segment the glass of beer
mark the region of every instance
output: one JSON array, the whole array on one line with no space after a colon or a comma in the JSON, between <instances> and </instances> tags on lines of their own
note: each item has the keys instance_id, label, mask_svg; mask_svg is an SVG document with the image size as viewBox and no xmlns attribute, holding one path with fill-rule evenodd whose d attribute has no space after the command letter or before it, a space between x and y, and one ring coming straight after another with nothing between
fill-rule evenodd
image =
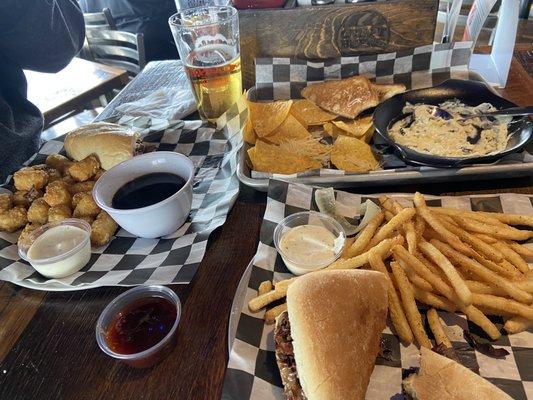
<instances>
[{"instance_id":1,"label":"glass of beer","mask_svg":"<svg viewBox=\"0 0 533 400\"><path fill-rule=\"evenodd\" d=\"M201 118L208 121L213 121L229 109L238 99L242 93L241 67L239 39L239 27L237 10L229 6L204 6L181 11L169 18L169 24L177 46L179 54L192 87L197 103Z\"/></svg>"}]
</instances>

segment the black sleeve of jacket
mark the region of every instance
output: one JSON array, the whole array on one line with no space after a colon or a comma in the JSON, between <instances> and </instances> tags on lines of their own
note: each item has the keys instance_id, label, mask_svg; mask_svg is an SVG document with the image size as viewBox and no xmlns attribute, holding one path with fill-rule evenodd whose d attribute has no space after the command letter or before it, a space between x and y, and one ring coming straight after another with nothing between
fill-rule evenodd
<instances>
[{"instance_id":1,"label":"black sleeve of jacket","mask_svg":"<svg viewBox=\"0 0 533 400\"><path fill-rule=\"evenodd\" d=\"M12 62L21 68L44 72L56 72L65 67L78 52L83 45L85 34L83 15L76 0L0 0L0 52Z\"/></svg>"}]
</instances>

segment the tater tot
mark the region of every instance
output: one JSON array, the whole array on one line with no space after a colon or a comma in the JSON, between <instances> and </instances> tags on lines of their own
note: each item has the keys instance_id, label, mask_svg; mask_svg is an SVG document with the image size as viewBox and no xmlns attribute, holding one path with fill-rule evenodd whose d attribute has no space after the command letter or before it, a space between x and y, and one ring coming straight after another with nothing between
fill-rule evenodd
<instances>
[{"instance_id":1,"label":"tater tot","mask_svg":"<svg viewBox=\"0 0 533 400\"><path fill-rule=\"evenodd\" d=\"M45 187L48 182L49 176L47 172L42 170L37 170L30 167L25 167L15 172L14 177L14 184L17 190L23 190L28 191L33 188L39 190Z\"/></svg>"},{"instance_id":2,"label":"tater tot","mask_svg":"<svg viewBox=\"0 0 533 400\"><path fill-rule=\"evenodd\" d=\"M68 189L73 196L77 193L84 192L89 192L93 189L95 182L95 181L90 180L92 181L78 182L69 186Z\"/></svg>"},{"instance_id":3,"label":"tater tot","mask_svg":"<svg viewBox=\"0 0 533 400\"><path fill-rule=\"evenodd\" d=\"M91 242L93 246L101 246L106 244L110 241L118 227L117 223L105 212L101 211L92 225L91 238Z\"/></svg>"},{"instance_id":4,"label":"tater tot","mask_svg":"<svg viewBox=\"0 0 533 400\"><path fill-rule=\"evenodd\" d=\"M69 167L74 163L66 157L62 155L56 154L52 154L47 157L45 163L49 166L56 169L62 173L63 175Z\"/></svg>"},{"instance_id":5,"label":"tater tot","mask_svg":"<svg viewBox=\"0 0 533 400\"><path fill-rule=\"evenodd\" d=\"M100 168L100 164L98 158L93 153L82 160L75 163L67 169L68 173L76 180L80 182L83 182L88 180L94 176Z\"/></svg>"},{"instance_id":6,"label":"tater tot","mask_svg":"<svg viewBox=\"0 0 533 400\"><path fill-rule=\"evenodd\" d=\"M31 205L28 210L27 215L28 221L32 223L45 224L48 220L49 205L44 198L37 198Z\"/></svg>"},{"instance_id":7,"label":"tater tot","mask_svg":"<svg viewBox=\"0 0 533 400\"><path fill-rule=\"evenodd\" d=\"M90 192L86 192L82 193L78 193L74 196L78 196L75 202L76 202L75 208L73 214L74 217L84 216L88 216L95 217L99 214L101 210L95 202ZM74 197L73 201L74 204Z\"/></svg>"},{"instance_id":8,"label":"tater tot","mask_svg":"<svg viewBox=\"0 0 533 400\"><path fill-rule=\"evenodd\" d=\"M75 218L77 218L86 222L90 225L94 222L95 218L90 216L79 216Z\"/></svg>"},{"instance_id":9,"label":"tater tot","mask_svg":"<svg viewBox=\"0 0 533 400\"><path fill-rule=\"evenodd\" d=\"M51 183L46 187L46 191L44 195L44 199L50 206L65 205L70 206L71 202L71 195L68 190L68 186L63 180L59 180Z\"/></svg>"},{"instance_id":10,"label":"tater tot","mask_svg":"<svg viewBox=\"0 0 533 400\"><path fill-rule=\"evenodd\" d=\"M19 242L17 242L19 246L24 246L28 247L32 244L30 239L29 238L30 233L34 231L36 229L42 226L41 224L35 223L28 223L24 228L19 236L18 241Z\"/></svg>"},{"instance_id":11,"label":"tater tot","mask_svg":"<svg viewBox=\"0 0 533 400\"><path fill-rule=\"evenodd\" d=\"M14 206L21 206L25 208L29 207L35 199L42 197L42 193L34 189L29 190L31 191L16 191L13 195L13 202Z\"/></svg>"},{"instance_id":12,"label":"tater tot","mask_svg":"<svg viewBox=\"0 0 533 400\"><path fill-rule=\"evenodd\" d=\"M23 227L27 222L27 212L25 208L21 207L16 207L9 210L0 213L0 231L13 232Z\"/></svg>"},{"instance_id":13,"label":"tater tot","mask_svg":"<svg viewBox=\"0 0 533 400\"><path fill-rule=\"evenodd\" d=\"M101 170L98 170L93 179L95 180L93 181L97 181L103 174L103 173L107 172L103 169L99 169Z\"/></svg>"},{"instance_id":14,"label":"tater tot","mask_svg":"<svg viewBox=\"0 0 533 400\"><path fill-rule=\"evenodd\" d=\"M49 177L48 182L49 183L62 178L62 173L58 170L46 164L41 164L31 167L36 170L41 170L47 172Z\"/></svg>"},{"instance_id":15,"label":"tater tot","mask_svg":"<svg viewBox=\"0 0 533 400\"><path fill-rule=\"evenodd\" d=\"M65 219L69 218L72 216L70 207L67 205L61 204L63 205L59 205L55 206L49 208L48 213L48 222L52 222L61 221Z\"/></svg>"},{"instance_id":16,"label":"tater tot","mask_svg":"<svg viewBox=\"0 0 533 400\"><path fill-rule=\"evenodd\" d=\"M2 211L6 211L12 208L13 206L13 195L8 193L1 193L0 196L0 212Z\"/></svg>"}]
</instances>

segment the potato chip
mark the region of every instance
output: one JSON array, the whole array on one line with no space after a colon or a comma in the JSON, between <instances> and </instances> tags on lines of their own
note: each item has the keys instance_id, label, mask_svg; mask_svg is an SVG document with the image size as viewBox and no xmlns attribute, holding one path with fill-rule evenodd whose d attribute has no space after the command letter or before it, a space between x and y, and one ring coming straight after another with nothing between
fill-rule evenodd
<instances>
[{"instance_id":1,"label":"potato chip","mask_svg":"<svg viewBox=\"0 0 533 400\"><path fill-rule=\"evenodd\" d=\"M355 118L363 111L379 104L379 98L375 91L372 89L370 81L365 76L355 76L347 79L328 81L308 86L301 90L302 97L306 98L325 110L347 118Z\"/></svg>"},{"instance_id":2,"label":"potato chip","mask_svg":"<svg viewBox=\"0 0 533 400\"><path fill-rule=\"evenodd\" d=\"M332 122L325 122L323 126L325 134L326 134L334 138L334 139L341 135L342 135L346 133Z\"/></svg>"},{"instance_id":3,"label":"potato chip","mask_svg":"<svg viewBox=\"0 0 533 400\"><path fill-rule=\"evenodd\" d=\"M332 147L331 156L331 162L339 169L351 172L365 172L377 169L379 164L369 145L358 139L351 137L342 135L337 138Z\"/></svg>"},{"instance_id":4,"label":"potato chip","mask_svg":"<svg viewBox=\"0 0 533 400\"><path fill-rule=\"evenodd\" d=\"M283 149L278 146L266 143L261 140L257 140L256 145L253 151L248 150L248 154L249 154L255 171L285 174L292 174L313 169L317 169L321 167L321 163L308 157L292 153Z\"/></svg>"},{"instance_id":5,"label":"potato chip","mask_svg":"<svg viewBox=\"0 0 533 400\"><path fill-rule=\"evenodd\" d=\"M324 144L320 142L320 138L309 138L307 139L293 140L280 143L280 149L284 150L291 153L312 158L313 159L320 162L322 164L326 164L327 161L329 161L329 155L331 151L331 145Z\"/></svg>"},{"instance_id":6,"label":"potato chip","mask_svg":"<svg viewBox=\"0 0 533 400\"><path fill-rule=\"evenodd\" d=\"M297 119L291 115L288 115L286 119L282 123L279 127L274 130L274 133L267 136L262 139L269 143L275 144L279 144L284 141L302 139L307 139L311 137L310 133L307 130L303 125L299 123Z\"/></svg>"},{"instance_id":7,"label":"potato chip","mask_svg":"<svg viewBox=\"0 0 533 400\"><path fill-rule=\"evenodd\" d=\"M292 100L280 101L264 103L248 102L248 108L253 128L258 137L263 137L270 134L287 118L292 104Z\"/></svg>"},{"instance_id":8,"label":"potato chip","mask_svg":"<svg viewBox=\"0 0 533 400\"><path fill-rule=\"evenodd\" d=\"M243 128L242 134L243 136L243 140L248 143L253 144L255 144L256 140L256 135L253 129L252 124L249 118L248 118Z\"/></svg>"},{"instance_id":9,"label":"potato chip","mask_svg":"<svg viewBox=\"0 0 533 400\"><path fill-rule=\"evenodd\" d=\"M326 111L322 109L312 102L306 99L302 99L300 100L295 100L291 108L291 114L301 123L305 126L310 125L320 125L337 117L336 115Z\"/></svg>"},{"instance_id":10,"label":"potato chip","mask_svg":"<svg viewBox=\"0 0 533 400\"><path fill-rule=\"evenodd\" d=\"M336 126L343 131L344 135L355 137L359 139L362 139L368 131L368 130L373 128L372 116L367 116L348 121L337 120L331 122Z\"/></svg>"}]
</instances>

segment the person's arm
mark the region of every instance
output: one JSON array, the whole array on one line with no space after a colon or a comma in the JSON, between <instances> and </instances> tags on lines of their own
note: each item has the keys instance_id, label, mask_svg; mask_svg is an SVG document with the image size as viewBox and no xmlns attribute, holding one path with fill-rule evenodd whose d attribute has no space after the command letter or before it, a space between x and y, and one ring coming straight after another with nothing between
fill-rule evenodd
<instances>
[{"instance_id":1,"label":"person's arm","mask_svg":"<svg viewBox=\"0 0 533 400\"><path fill-rule=\"evenodd\" d=\"M83 16L76 0L0 0L0 53L24 69L29 69L44 72L57 72L66 66L82 47L85 35L85 30Z\"/></svg>"}]
</instances>

